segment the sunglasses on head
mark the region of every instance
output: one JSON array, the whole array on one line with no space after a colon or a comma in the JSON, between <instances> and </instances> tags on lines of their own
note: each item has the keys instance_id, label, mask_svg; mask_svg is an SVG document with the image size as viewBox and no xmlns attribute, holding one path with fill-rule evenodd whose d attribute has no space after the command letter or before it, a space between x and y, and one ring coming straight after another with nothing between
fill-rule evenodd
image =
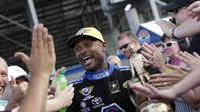
<instances>
[{"instance_id":1,"label":"sunglasses on head","mask_svg":"<svg viewBox=\"0 0 200 112\"><path fill-rule=\"evenodd\" d=\"M164 48L168 48L172 46L174 44L178 42L169 42L167 43L162 43L162 47Z\"/></svg>"}]
</instances>

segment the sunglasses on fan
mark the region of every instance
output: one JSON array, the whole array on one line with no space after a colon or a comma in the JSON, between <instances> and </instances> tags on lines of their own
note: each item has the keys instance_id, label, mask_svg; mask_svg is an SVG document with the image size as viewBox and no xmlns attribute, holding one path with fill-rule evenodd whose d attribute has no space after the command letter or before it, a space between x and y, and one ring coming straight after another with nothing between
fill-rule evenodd
<instances>
[{"instance_id":1,"label":"sunglasses on fan","mask_svg":"<svg viewBox=\"0 0 200 112\"><path fill-rule=\"evenodd\" d=\"M164 48L168 48L172 46L174 44L178 42L169 42L167 43L162 43L162 47Z\"/></svg>"},{"instance_id":2,"label":"sunglasses on fan","mask_svg":"<svg viewBox=\"0 0 200 112\"><path fill-rule=\"evenodd\" d=\"M133 41L130 42L124 45L119 48L120 50L127 49L129 44L133 42Z\"/></svg>"}]
</instances>

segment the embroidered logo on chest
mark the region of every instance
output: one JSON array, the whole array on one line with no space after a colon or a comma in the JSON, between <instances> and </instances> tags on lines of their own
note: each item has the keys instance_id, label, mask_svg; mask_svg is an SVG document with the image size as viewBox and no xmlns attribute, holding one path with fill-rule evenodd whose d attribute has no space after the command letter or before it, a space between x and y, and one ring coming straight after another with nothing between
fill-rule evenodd
<instances>
[{"instance_id":1,"label":"embroidered logo on chest","mask_svg":"<svg viewBox=\"0 0 200 112\"><path fill-rule=\"evenodd\" d=\"M114 94L120 92L120 87L118 81L112 81L114 82L109 82L109 87L111 94Z\"/></svg>"},{"instance_id":2,"label":"embroidered logo on chest","mask_svg":"<svg viewBox=\"0 0 200 112\"><path fill-rule=\"evenodd\" d=\"M80 90L79 92L84 96L86 96L83 98L83 102L84 101L88 100L94 97L93 95L90 95L94 88L94 86L88 86L90 87L85 87Z\"/></svg>"}]
</instances>

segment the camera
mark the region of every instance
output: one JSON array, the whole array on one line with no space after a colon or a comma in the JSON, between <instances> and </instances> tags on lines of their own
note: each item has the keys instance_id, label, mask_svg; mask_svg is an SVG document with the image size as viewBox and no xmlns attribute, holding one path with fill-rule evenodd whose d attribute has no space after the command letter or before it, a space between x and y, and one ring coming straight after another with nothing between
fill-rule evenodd
<instances>
[{"instance_id":1,"label":"camera","mask_svg":"<svg viewBox=\"0 0 200 112\"><path fill-rule=\"evenodd\" d=\"M187 51L189 48L190 43L188 38L181 38L177 40L178 45L181 51Z\"/></svg>"}]
</instances>

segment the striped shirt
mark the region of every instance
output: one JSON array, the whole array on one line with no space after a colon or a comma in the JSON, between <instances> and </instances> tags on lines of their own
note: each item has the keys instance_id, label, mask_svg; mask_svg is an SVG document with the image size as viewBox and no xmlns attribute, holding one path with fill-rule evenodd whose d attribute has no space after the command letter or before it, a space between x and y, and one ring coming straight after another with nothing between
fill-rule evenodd
<instances>
[{"instance_id":1,"label":"striped shirt","mask_svg":"<svg viewBox=\"0 0 200 112\"><path fill-rule=\"evenodd\" d=\"M182 98L178 97L175 99L175 112L200 112L200 109L196 110L192 109Z\"/></svg>"},{"instance_id":2,"label":"striped shirt","mask_svg":"<svg viewBox=\"0 0 200 112\"><path fill-rule=\"evenodd\" d=\"M191 106L186 103L182 98L178 97L175 99L175 112L200 112L200 109L196 110L192 109ZM173 58L175 59L171 60L170 64L179 66L181 62L182 61L178 58Z\"/></svg>"}]
</instances>

